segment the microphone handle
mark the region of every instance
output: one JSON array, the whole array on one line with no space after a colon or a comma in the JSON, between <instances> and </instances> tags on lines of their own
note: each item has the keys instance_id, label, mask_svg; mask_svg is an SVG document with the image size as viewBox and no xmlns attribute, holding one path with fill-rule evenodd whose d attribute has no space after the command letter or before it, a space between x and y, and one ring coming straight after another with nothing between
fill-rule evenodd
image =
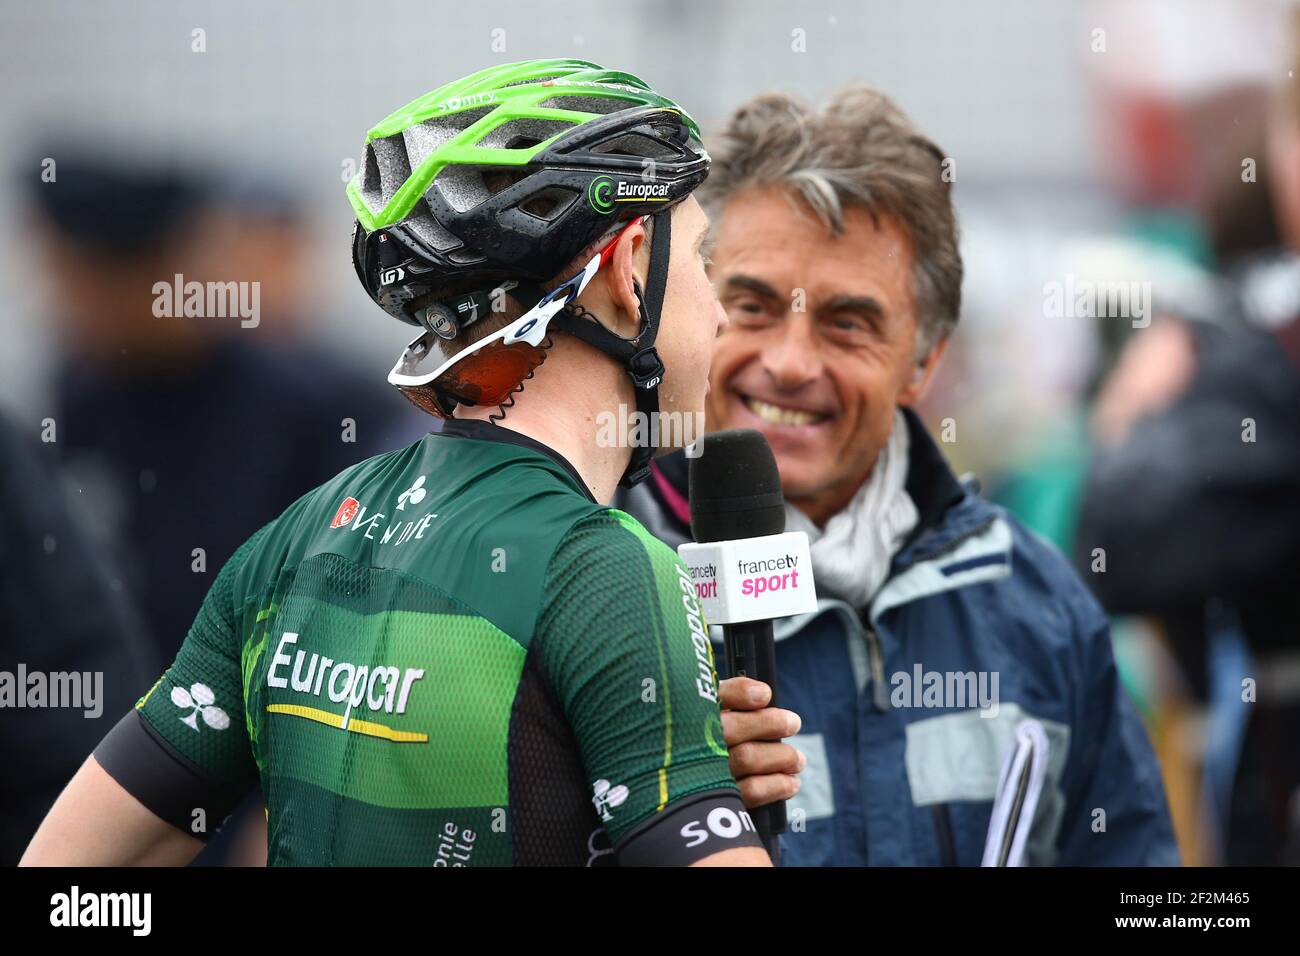
<instances>
[{"instance_id":1,"label":"microphone handle","mask_svg":"<svg viewBox=\"0 0 1300 956\"><path fill-rule=\"evenodd\" d=\"M768 706L778 706L778 692L772 620L768 619L734 624L723 625L725 650L729 675L733 677L744 676L763 682L771 688L772 696ZM786 801L779 801L749 811L756 828L775 865L780 865L779 834L787 829Z\"/></svg>"}]
</instances>

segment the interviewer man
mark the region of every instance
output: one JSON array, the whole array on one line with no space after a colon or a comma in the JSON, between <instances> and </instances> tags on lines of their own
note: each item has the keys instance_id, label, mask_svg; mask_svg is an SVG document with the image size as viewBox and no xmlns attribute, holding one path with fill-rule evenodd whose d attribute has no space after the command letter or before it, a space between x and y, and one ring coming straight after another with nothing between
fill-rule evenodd
<instances>
[{"instance_id":1,"label":"interviewer man","mask_svg":"<svg viewBox=\"0 0 1300 956\"><path fill-rule=\"evenodd\" d=\"M764 432L776 454L787 499L787 527L809 532L820 608L808 617L777 622L781 704L802 716L802 732L790 741L808 758L783 849L792 865L974 865L981 860L1001 763L1020 721L1034 717L1045 729L1052 751L1025 856L1029 864L1174 864L1178 860L1157 765L1145 733L1117 678L1106 618L1059 553L956 479L910 406L923 394L958 320L962 266L943 155L885 96L855 87L814 113L781 94L763 95L740 108L712 148L716 165L700 196L711 206L716 238L711 275L731 322L714 349L707 411L709 429L752 427ZM622 504L671 545L688 536L684 459L679 455L659 460L652 480L625 498Z\"/></svg>"}]
</instances>

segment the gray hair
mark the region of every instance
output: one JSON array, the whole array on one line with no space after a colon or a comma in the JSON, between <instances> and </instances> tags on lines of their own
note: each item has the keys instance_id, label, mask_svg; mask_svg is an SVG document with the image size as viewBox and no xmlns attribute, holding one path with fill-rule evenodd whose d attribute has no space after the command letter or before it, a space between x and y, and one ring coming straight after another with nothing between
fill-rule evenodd
<instances>
[{"instance_id":1,"label":"gray hair","mask_svg":"<svg viewBox=\"0 0 1300 956\"><path fill-rule=\"evenodd\" d=\"M963 268L944 155L884 94L863 85L842 90L818 113L785 94L764 93L741 106L710 145L715 164L697 194L716 221L727 201L740 191L757 185L788 186L836 236L843 232L845 205L865 207L877 222L883 213L897 219L914 247L913 293L918 309L918 360L955 329L959 314Z\"/></svg>"}]
</instances>

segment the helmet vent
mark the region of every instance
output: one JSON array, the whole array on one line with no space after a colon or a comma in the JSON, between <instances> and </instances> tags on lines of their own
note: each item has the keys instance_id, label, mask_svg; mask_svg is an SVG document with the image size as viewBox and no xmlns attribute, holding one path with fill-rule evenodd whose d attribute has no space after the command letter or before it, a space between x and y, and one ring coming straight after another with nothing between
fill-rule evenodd
<instances>
[{"instance_id":1,"label":"helmet vent","mask_svg":"<svg viewBox=\"0 0 1300 956\"><path fill-rule=\"evenodd\" d=\"M448 204L458 213L464 213L475 207L488 198L490 195L479 169L460 165L451 165L441 170L434 181L434 185Z\"/></svg>"},{"instance_id":2,"label":"helmet vent","mask_svg":"<svg viewBox=\"0 0 1300 956\"><path fill-rule=\"evenodd\" d=\"M400 135L373 140L368 146L367 167L372 157L376 165L380 192L378 207L382 208L390 202L398 189L411 176L411 169L404 144Z\"/></svg>"},{"instance_id":3,"label":"helmet vent","mask_svg":"<svg viewBox=\"0 0 1300 956\"><path fill-rule=\"evenodd\" d=\"M681 154L666 143L635 133L624 133L593 147L592 151L599 154L622 155L660 159L678 158Z\"/></svg>"},{"instance_id":4,"label":"helmet vent","mask_svg":"<svg viewBox=\"0 0 1300 956\"><path fill-rule=\"evenodd\" d=\"M402 133L411 166L417 167L434 151L447 143L456 135L469 127L492 111L493 107L489 106L434 117L408 128Z\"/></svg>"},{"instance_id":5,"label":"helmet vent","mask_svg":"<svg viewBox=\"0 0 1300 956\"><path fill-rule=\"evenodd\" d=\"M557 187L549 187L540 191L519 204L517 208L531 216L546 222L552 221L565 211L576 197L576 193Z\"/></svg>"},{"instance_id":6,"label":"helmet vent","mask_svg":"<svg viewBox=\"0 0 1300 956\"><path fill-rule=\"evenodd\" d=\"M484 185L489 195L494 195L514 185L527 177L530 173L514 168L501 168L487 168L480 170Z\"/></svg>"},{"instance_id":7,"label":"helmet vent","mask_svg":"<svg viewBox=\"0 0 1300 956\"><path fill-rule=\"evenodd\" d=\"M487 148L506 149L528 148L573 128L574 124L566 121L530 119L513 119L487 133L476 145Z\"/></svg>"},{"instance_id":8,"label":"helmet vent","mask_svg":"<svg viewBox=\"0 0 1300 956\"><path fill-rule=\"evenodd\" d=\"M363 171L360 188L363 197L369 207L374 210L382 209L379 167L373 149L368 144L364 151L363 162Z\"/></svg>"},{"instance_id":9,"label":"helmet vent","mask_svg":"<svg viewBox=\"0 0 1300 956\"><path fill-rule=\"evenodd\" d=\"M526 170L509 167L476 167L461 165L451 165L444 168L434 180L434 185L448 204L458 213L465 213L475 208L495 194L508 188L529 175Z\"/></svg>"},{"instance_id":10,"label":"helmet vent","mask_svg":"<svg viewBox=\"0 0 1300 956\"><path fill-rule=\"evenodd\" d=\"M417 238L439 252L446 252L462 245L461 240L439 223L425 200L421 198L410 215L403 221L415 234Z\"/></svg>"}]
</instances>

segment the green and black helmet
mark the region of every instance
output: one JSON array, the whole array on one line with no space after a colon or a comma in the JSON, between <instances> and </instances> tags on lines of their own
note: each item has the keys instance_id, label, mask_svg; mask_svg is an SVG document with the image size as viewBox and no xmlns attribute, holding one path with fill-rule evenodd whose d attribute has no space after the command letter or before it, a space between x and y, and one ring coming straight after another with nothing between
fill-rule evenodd
<instances>
[{"instance_id":1,"label":"green and black helmet","mask_svg":"<svg viewBox=\"0 0 1300 956\"><path fill-rule=\"evenodd\" d=\"M389 315L421 328L388 377L414 404L439 417L450 417L458 404L500 405L502 415L545 357L552 329L572 335L619 363L631 378L638 412L653 417L665 370L655 346L668 272L672 208L702 183L710 166L696 123L681 108L636 77L576 59L533 60L487 69L435 90L395 112L368 133L363 165L346 190L357 217L353 241L354 268L367 292ZM642 324L635 340L621 339L575 303L613 248L609 244L570 280L545 293L542 284L557 277L581 253L647 216L654 221L646 288L637 287ZM518 320L449 357L434 345L491 314L496 291L507 291L526 311ZM622 483L634 484L649 474L650 447L634 449ZM423 366L436 355L445 359L430 372Z\"/></svg>"},{"instance_id":2,"label":"green and black helmet","mask_svg":"<svg viewBox=\"0 0 1300 956\"><path fill-rule=\"evenodd\" d=\"M657 93L638 77L580 60L547 58L493 67L441 87L399 109L369 131L361 168L346 189L356 216L353 263L368 294L389 314L412 325L427 327L425 317L410 306L431 289L490 290L504 280L537 284L555 276L589 245L623 221L664 210L683 199L703 181L710 165L695 122L676 103Z\"/></svg>"}]
</instances>

